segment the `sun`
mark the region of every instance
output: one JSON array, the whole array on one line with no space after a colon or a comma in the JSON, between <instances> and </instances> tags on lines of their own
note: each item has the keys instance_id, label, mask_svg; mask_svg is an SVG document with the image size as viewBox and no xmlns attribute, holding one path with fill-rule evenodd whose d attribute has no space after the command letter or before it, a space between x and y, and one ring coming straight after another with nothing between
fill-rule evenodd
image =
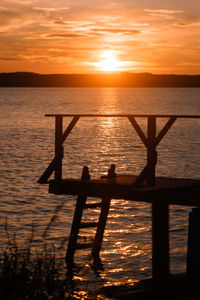
<instances>
[{"instance_id":1,"label":"sun","mask_svg":"<svg viewBox=\"0 0 200 300\"><path fill-rule=\"evenodd\" d=\"M103 60L98 62L94 64L96 67L102 71L120 71L123 66L124 68L124 62L120 62L117 58L113 51L104 51L101 56L103 59Z\"/></svg>"}]
</instances>

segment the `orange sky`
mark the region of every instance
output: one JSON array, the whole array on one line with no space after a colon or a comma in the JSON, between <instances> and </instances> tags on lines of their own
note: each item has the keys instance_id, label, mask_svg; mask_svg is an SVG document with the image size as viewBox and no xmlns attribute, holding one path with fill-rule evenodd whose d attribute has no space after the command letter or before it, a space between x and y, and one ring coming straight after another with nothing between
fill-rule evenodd
<instances>
[{"instance_id":1,"label":"orange sky","mask_svg":"<svg viewBox=\"0 0 200 300\"><path fill-rule=\"evenodd\" d=\"M28 71L42 73L91 73L106 72L110 69L101 66L107 63L106 53L111 53L111 60L115 62L117 66L113 71L189 74L200 74L200 0L175 0L171 1L155 0L125 0L121 1L97 0L34 0L5 0L0 2L0 72Z\"/></svg>"}]
</instances>

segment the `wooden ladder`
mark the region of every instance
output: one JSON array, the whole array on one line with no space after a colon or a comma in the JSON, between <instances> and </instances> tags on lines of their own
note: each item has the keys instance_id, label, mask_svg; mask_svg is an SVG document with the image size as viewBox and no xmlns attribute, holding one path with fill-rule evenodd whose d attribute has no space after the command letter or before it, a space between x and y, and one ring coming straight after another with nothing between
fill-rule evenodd
<instances>
[{"instance_id":1,"label":"wooden ladder","mask_svg":"<svg viewBox=\"0 0 200 300\"><path fill-rule=\"evenodd\" d=\"M66 261L68 269L73 268L75 264L74 263L74 259L75 251L77 250L91 248L92 250L92 254L95 264L101 264L99 254L101 247L102 242L108 214L109 212L111 198L107 197L102 198L101 202L91 203L87 203L87 195L81 194L78 195L71 229L66 255ZM91 228L96 226L96 233L93 241L89 243L81 243L83 244L78 243L79 230L84 228ZM98 222L82 222L82 217L84 209L94 209L96 208L100 208L100 213ZM84 166L81 179L87 181L91 179L89 174L88 167ZM116 166L112 165L108 172L108 180L113 180L114 177L116 177L115 171L115 167Z\"/></svg>"}]
</instances>

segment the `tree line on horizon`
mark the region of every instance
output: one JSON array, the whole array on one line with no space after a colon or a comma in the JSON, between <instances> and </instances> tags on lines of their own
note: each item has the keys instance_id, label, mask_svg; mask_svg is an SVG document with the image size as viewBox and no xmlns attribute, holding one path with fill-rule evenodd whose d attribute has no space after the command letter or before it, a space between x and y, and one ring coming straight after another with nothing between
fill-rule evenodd
<instances>
[{"instance_id":1,"label":"tree line on horizon","mask_svg":"<svg viewBox=\"0 0 200 300\"><path fill-rule=\"evenodd\" d=\"M185 75L163 74L141 73L133 73L125 72L121 73L95 74L40 74L29 72L15 72L11 73L0 73L0 87L200 87L200 75Z\"/></svg>"}]
</instances>

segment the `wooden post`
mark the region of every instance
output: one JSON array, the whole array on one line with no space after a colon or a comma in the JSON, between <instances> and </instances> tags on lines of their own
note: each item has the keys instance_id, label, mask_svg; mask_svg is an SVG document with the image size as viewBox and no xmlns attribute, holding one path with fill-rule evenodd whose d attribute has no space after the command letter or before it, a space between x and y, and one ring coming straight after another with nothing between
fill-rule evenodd
<instances>
[{"instance_id":1,"label":"wooden post","mask_svg":"<svg viewBox=\"0 0 200 300\"><path fill-rule=\"evenodd\" d=\"M55 181L60 181L62 178L62 159L63 155L62 138L63 125L62 122L62 116L58 115L55 118L55 162L56 160L55 169Z\"/></svg>"},{"instance_id":2,"label":"wooden post","mask_svg":"<svg viewBox=\"0 0 200 300\"><path fill-rule=\"evenodd\" d=\"M169 207L168 203L166 199L155 199L152 203L152 275L155 285L159 286L166 283L169 278Z\"/></svg>"},{"instance_id":3,"label":"wooden post","mask_svg":"<svg viewBox=\"0 0 200 300\"><path fill-rule=\"evenodd\" d=\"M107 197L104 197L102 200L101 212L100 214L99 221L99 225L98 225L94 241L94 246L92 250L92 254L94 258L94 260L97 264L100 261L99 254L100 251L103 238L104 232L106 225L107 217L109 212L110 204L111 199Z\"/></svg>"},{"instance_id":4,"label":"wooden post","mask_svg":"<svg viewBox=\"0 0 200 300\"><path fill-rule=\"evenodd\" d=\"M68 246L66 254L66 261L68 269L72 268L74 265L74 256L77 244L78 236L81 223L82 216L83 214L83 210L87 199L87 195L83 194L79 194L77 198L77 201L74 216L71 229L70 235L68 243ZM89 168L86 166L84 166L82 172L81 180L85 181L90 180Z\"/></svg>"},{"instance_id":5,"label":"wooden post","mask_svg":"<svg viewBox=\"0 0 200 300\"><path fill-rule=\"evenodd\" d=\"M193 276L198 276L199 278L200 262L200 213L200 208L193 208L191 213L190 211L189 215L189 219L188 238L188 243L187 262L187 269L186 271L188 275Z\"/></svg>"},{"instance_id":6,"label":"wooden post","mask_svg":"<svg viewBox=\"0 0 200 300\"><path fill-rule=\"evenodd\" d=\"M157 162L157 158L156 145L155 143L156 139L156 117L152 116L149 116L148 118L147 131L147 163L148 169L147 182L148 186L154 186L155 184L155 166Z\"/></svg>"},{"instance_id":7,"label":"wooden post","mask_svg":"<svg viewBox=\"0 0 200 300\"><path fill-rule=\"evenodd\" d=\"M67 251L66 254L66 260L67 266L68 268L72 268L74 265L74 254L76 249L76 245L78 237L81 222L84 206L86 202L87 196L82 194L80 194L79 196L78 194L77 202L76 206L73 220L70 234Z\"/></svg>"}]
</instances>

